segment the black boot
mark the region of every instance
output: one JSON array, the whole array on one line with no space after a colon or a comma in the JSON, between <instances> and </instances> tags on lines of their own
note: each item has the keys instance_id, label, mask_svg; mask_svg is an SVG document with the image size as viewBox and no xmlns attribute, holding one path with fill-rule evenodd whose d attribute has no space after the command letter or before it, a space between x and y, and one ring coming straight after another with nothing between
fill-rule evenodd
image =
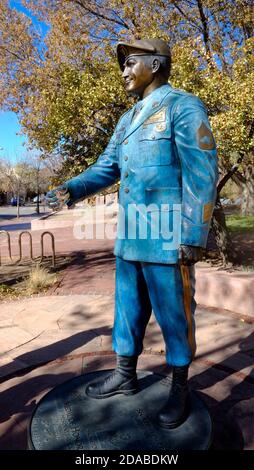
<instances>
[{"instance_id":1,"label":"black boot","mask_svg":"<svg viewBox=\"0 0 254 470\"><path fill-rule=\"evenodd\" d=\"M189 396L188 387L187 385L188 371L189 366L173 367L173 378L172 385L167 403L164 406L161 410L158 415L158 423L161 427L171 429L178 427L182 423L184 422L187 416Z\"/></svg>"},{"instance_id":2,"label":"black boot","mask_svg":"<svg viewBox=\"0 0 254 470\"><path fill-rule=\"evenodd\" d=\"M102 398L106 398L118 394L131 395L137 392L138 386L137 380L136 369L138 357L136 356L121 356L117 355L117 366L115 370L109 375L105 378L99 381L95 382L91 384L86 388L86 392L88 396L99 399Z\"/></svg>"}]
</instances>

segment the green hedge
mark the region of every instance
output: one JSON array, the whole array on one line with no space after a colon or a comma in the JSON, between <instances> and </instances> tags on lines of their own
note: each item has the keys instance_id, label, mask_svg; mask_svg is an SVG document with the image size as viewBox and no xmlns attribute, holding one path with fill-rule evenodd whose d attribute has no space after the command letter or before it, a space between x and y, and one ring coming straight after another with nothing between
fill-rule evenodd
<instances>
[{"instance_id":1,"label":"green hedge","mask_svg":"<svg viewBox=\"0 0 254 470\"><path fill-rule=\"evenodd\" d=\"M235 232L254 231L254 215L252 216L231 215L227 216L226 217L226 222L227 226L230 231Z\"/></svg>"}]
</instances>

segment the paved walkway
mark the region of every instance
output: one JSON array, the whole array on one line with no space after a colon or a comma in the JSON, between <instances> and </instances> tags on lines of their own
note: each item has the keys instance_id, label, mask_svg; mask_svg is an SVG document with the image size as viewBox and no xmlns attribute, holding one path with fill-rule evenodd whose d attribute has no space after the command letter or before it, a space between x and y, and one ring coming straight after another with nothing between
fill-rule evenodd
<instances>
[{"instance_id":1,"label":"paved walkway","mask_svg":"<svg viewBox=\"0 0 254 470\"><path fill-rule=\"evenodd\" d=\"M113 367L115 360L111 350L111 331L113 319L114 295L102 294L44 296L25 299L1 304L0 335L2 353L0 357L0 399L1 403L0 422L0 449L25 449L29 420L37 402L46 392L56 385L77 375L91 371ZM254 409L253 326L222 312L214 312L199 308L197 312L197 338L198 346L197 357L191 367L191 386L199 392L211 411L215 426L213 448L220 449L254 449ZM139 361L139 368L168 373L164 358L164 346L160 332L153 317L148 327L144 345L144 351Z\"/></svg>"}]
</instances>

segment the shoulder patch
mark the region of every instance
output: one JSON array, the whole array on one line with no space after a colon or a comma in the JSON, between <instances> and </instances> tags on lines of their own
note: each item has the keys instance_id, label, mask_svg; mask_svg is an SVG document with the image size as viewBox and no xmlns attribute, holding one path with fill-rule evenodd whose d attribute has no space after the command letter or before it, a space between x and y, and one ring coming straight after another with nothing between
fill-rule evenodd
<instances>
[{"instance_id":1,"label":"shoulder patch","mask_svg":"<svg viewBox=\"0 0 254 470\"><path fill-rule=\"evenodd\" d=\"M203 150L211 150L215 149L215 142L211 131L206 125L203 121L197 132L197 138L199 147Z\"/></svg>"}]
</instances>

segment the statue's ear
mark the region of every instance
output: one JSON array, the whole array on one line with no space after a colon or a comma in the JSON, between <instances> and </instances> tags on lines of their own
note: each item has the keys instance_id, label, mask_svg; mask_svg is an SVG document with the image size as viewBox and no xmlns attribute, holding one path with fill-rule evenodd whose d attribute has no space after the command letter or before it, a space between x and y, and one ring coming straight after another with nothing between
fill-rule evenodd
<instances>
[{"instance_id":1,"label":"statue's ear","mask_svg":"<svg viewBox=\"0 0 254 470\"><path fill-rule=\"evenodd\" d=\"M155 73L159 70L160 66L160 62L159 59L155 58L154 57L152 64L152 72Z\"/></svg>"}]
</instances>

